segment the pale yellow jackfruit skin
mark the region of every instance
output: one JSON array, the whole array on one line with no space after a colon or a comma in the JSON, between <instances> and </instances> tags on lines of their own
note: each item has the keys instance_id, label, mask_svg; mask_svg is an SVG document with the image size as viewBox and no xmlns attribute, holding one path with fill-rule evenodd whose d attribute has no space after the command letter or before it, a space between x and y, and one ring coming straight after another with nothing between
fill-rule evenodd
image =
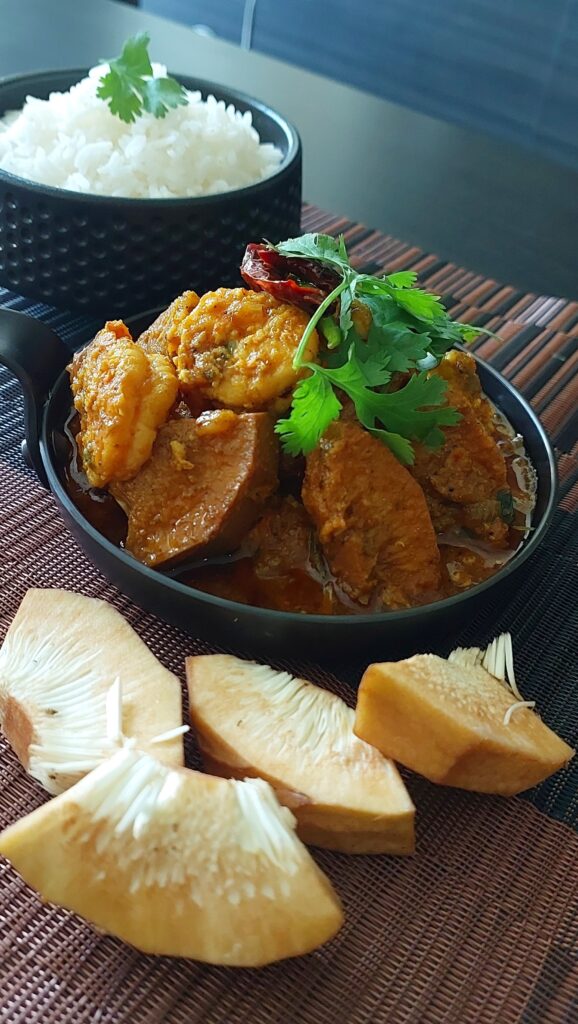
<instances>
[{"instance_id":1,"label":"pale yellow jackfruit skin","mask_svg":"<svg viewBox=\"0 0 578 1024\"><path fill-rule=\"evenodd\" d=\"M333 937L343 923L342 907L331 885L294 834L290 811L279 806L271 789L263 781L240 783L207 776L187 769L171 770L137 751L122 750L71 789L26 816L0 834L0 854L8 858L27 883L45 900L72 910L106 932L121 939L145 953L190 958L213 964L254 967L307 953ZM135 779L141 781L144 766L144 784L159 788L151 814L118 834L114 830L135 800ZM108 805L104 818L90 805L96 787L101 786ZM116 811L111 796L117 784L119 793L127 783L134 789ZM244 805L248 793L249 811Z\"/></svg>"},{"instance_id":2,"label":"pale yellow jackfruit skin","mask_svg":"<svg viewBox=\"0 0 578 1024\"><path fill-rule=\"evenodd\" d=\"M231 656L213 655L186 659L191 717L205 765L213 773L235 778L262 777L274 787L281 802L290 807L297 820L297 831L303 842L344 852L365 854L374 853L407 854L414 852L414 807L394 764L353 735L353 712L335 695L308 682Z\"/></svg>"},{"instance_id":3,"label":"pale yellow jackfruit skin","mask_svg":"<svg viewBox=\"0 0 578 1024\"><path fill-rule=\"evenodd\" d=\"M359 687L355 724L355 733L388 756L433 782L479 792L512 796L532 787L558 770L572 758L575 752L542 722L538 715L526 707L517 708L506 725L503 717L516 700L509 688L480 667L463 666L430 654L418 655L401 662L369 665Z\"/></svg>"}]
</instances>

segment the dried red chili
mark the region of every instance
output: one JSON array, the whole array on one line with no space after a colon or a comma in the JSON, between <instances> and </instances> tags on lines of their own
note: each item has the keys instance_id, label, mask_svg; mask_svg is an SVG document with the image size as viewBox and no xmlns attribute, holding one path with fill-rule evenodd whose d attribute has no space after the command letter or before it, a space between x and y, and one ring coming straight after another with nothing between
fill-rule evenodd
<instances>
[{"instance_id":1,"label":"dried red chili","mask_svg":"<svg viewBox=\"0 0 578 1024\"><path fill-rule=\"evenodd\" d=\"M247 246L240 269L242 277L252 289L267 291L279 300L299 307L310 313L315 310L340 281L338 274L314 260L284 256L268 245L252 243Z\"/></svg>"}]
</instances>

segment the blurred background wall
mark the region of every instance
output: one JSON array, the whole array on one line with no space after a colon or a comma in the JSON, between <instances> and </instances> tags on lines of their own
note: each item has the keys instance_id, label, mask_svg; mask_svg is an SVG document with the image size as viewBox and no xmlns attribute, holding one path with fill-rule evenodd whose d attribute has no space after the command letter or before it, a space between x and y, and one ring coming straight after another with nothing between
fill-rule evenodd
<instances>
[{"instance_id":1,"label":"blurred background wall","mask_svg":"<svg viewBox=\"0 0 578 1024\"><path fill-rule=\"evenodd\" d=\"M200 25L223 38L254 49L329 76L417 110L520 143L561 162L578 167L578 0L140 0L141 8L192 25Z\"/></svg>"}]
</instances>

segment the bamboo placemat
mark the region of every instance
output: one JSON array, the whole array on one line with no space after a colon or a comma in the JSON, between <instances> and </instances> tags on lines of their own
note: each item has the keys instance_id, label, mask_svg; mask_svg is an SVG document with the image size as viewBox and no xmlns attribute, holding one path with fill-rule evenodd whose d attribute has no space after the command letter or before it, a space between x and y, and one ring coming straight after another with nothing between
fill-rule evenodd
<instances>
[{"instance_id":1,"label":"bamboo placemat","mask_svg":"<svg viewBox=\"0 0 578 1024\"><path fill-rule=\"evenodd\" d=\"M256 971L236 971L144 956L110 938L99 935L72 914L41 904L4 861L0 866L0 1024L302 1024L550 1024L578 1020L578 837L569 826L578 826L577 767L571 767L520 800L502 800L440 789L410 775L408 783L418 808L418 851L415 858L351 857L319 851L315 856L343 895L347 925L332 943L308 957ZM575 746L578 738L578 584L576 565L578 558L578 303L524 293L453 266L403 243L305 206L304 229L344 232L354 261L374 270L413 267L425 286L442 294L454 317L490 326L503 339L478 342L478 350L515 382L539 412L556 445L561 479L560 500L553 525L543 546L497 604L480 614L455 639L455 644L484 644L503 628L512 630L524 695L536 701L545 720ZM0 377L0 522L2 541L0 632L2 637L28 586L63 586L112 601L128 618L161 660L182 677L184 655L208 650L205 644L165 625L124 598L92 567L64 527L51 496L40 487L21 459L22 411L17 383L3 370ZM46 799L40 788L26 777L11 751L3 745L0 764L0 826L4 826ZM95 325L0 291L0 303L45 318L73 346L88 336ZM294 664L290 667L354 700L354 685L363 666L338 679L319 666ZM189 764L197 764L194 742L187 742Z\"/></svg>"}]
</instances>

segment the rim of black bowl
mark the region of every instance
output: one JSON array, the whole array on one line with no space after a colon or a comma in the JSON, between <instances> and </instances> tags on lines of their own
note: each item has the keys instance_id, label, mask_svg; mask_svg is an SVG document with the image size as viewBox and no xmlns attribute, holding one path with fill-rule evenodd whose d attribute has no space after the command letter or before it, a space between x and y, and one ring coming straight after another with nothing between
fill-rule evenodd
<instances>
[{"instance_id":1,"label":"rim of black bowl","mask_svg":"<svg viewBox=\"0 0 578 1024\"><path fill-rule=\"evenodd\" d=\"M519 569L539 545L551 521L556 503L558 478L556 461L550 440L538 416L520 392L494 367L475 353L471 353L477 362L485 368L508 389L533 421L547 456L549 497L541 518L531 536L523 541L521 546L508 562L492 576L467 590L435 602L404 609L373 613L327 615L281 611L229 600L189 586L141 563L123 549L113 544L88 521L73 502L61 481L52 459L52 447L48 436L47 421L52 394L44 405L42 432L40 446L50 486L69 513L97 543L132 569L158 584L184 596L193 595L208 604L226 608L243 615L251 614L259 619L283 622L304 623L322 627L329 622L350 627L356 623L375 624L405 621L419 614L426 616L458 605L489 589ZM52 393L58 388L63 378L62 374L55 383Z\"/></svg>"},{"instance_id":2,"label":"rim of black bowl","mask_svg":"<svg viewBox=\"0 0 578 1024\"><path fill-rule=\"evenodd\" d=\"M75 191L45 184L22 177L0 168L0 179L48 196L63 199L69 197L79 202L86 202L112 206L128 204L132 206L159 207L176 206L194 203L204 205L250 195L261 191L290 167L302 148L300 136L294 124L264 102L241 91L212 81L182 74L169 72L174 77L192 91L196 89L204 94L227 93L234 104L238 102L254 108L274 122L281 128L287 139L287 151L281 163L273 173L255 183L226 191L199 196L186 196L167 198L142 198L107 195ZM0 77L0 99L2 87L13 84L38 81L65 76L78 76L78 81L87 76L90 68L63 68ZM192 86L186 83L197 83Z\"/></svg>"}]
</instances>

